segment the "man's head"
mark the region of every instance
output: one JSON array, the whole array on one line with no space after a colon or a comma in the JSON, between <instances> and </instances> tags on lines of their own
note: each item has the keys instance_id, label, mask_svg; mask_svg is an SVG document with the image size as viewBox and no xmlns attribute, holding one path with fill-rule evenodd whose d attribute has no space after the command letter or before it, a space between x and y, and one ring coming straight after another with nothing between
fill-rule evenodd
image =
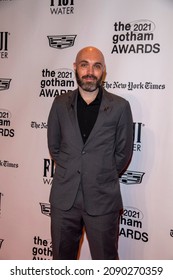
<instances>
[{"instance_id":1,"label":"man's head","mask_svg":"<svg viewBox=\"0 0 173 280\"><path fill-rule=\"evenodd\" d=\"M101 51L98 49L94 47L90 46L84 48L79 51L76 57L76 60L74 64L74 68L76 76L76 79L78 84L84 91L91 92L95 91L100 85L104 75L105 69L105 62L104 57Z\"/></svg>"}]
</instances>

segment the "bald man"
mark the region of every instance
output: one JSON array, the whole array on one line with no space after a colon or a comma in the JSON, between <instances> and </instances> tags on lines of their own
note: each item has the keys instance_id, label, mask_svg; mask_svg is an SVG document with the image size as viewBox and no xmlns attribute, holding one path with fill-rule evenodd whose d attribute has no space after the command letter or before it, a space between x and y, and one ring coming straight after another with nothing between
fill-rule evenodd
<instances>
[{"instance_id":1,"label":"bald man","mask_svg":"<svg viewBox=\"0 0 173 280\"><path fill-rule=\"evenodd\" d=\"M57 96L54 101L51 108L48 120L48 145L51 156L56 164L50 196L51 212L51 233L52 239L53 259L60 260L74 260L78 258L78 253L80 241L84 227L86 232L92 259L97 260L101 259L109 260L118 259L118 239L119 213L123 206L119 182L119 176L124 172L128 165L132 154L133 132L133 124L130 106L128 101L121 97L106 91L102 86L102 81L105 74L105 60L101 51L93 46L88 46L79 51L73 66L75 71L78 88L61 96Z\"/></svg>"}]
</instances>

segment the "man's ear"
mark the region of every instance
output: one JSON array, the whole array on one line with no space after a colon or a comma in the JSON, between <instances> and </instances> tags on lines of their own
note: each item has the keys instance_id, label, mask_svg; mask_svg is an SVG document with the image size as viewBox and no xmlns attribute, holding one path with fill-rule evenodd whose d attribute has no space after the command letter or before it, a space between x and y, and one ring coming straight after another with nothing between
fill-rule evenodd
<instances>
[{"instance_id":1,"label":"man's ear","mask_svg":"<svg viewBox=\"0 0 173 280\"><path fill-rule=\"evenodd\" d=\"M74 70L76 70L76 63L74 61L73 66Z\"/></svg>"}]
</instances>

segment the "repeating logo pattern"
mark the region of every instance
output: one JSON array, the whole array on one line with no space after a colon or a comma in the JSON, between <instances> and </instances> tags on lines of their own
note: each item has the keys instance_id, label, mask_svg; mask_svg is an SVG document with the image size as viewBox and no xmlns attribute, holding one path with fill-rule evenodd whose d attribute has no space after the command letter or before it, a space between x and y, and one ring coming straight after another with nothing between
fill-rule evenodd
<instances>
[{"instance_id":1,"label":"repeating logo pattern","mask_svg":"<svg viewBox=\"0 0 173 280\"><path fill-rule=\"evenodd\" d=\"M4 59L8 58L9 44L9 37L10 33L5 31L1 31L3 32L0 32L0 58L3 59Z\"/></svg>"},{"instance_id":2,"label":"repeating logo pattern","mask_svg":"<svg viewBox=\"0 0 173 280\"><path fill-rule=\"evenodd\" d=\"M48 203L40 203L41 211L41 213L47 216L50 216L51 211L50 210L50 204Z\"/></svg>"},{"instance_id":3,"label":"repeating logo pattern","mask_svg":"<svg viewBox=\"0 0 173 280\"><path fill-rule=\"evenodd\" d=\"M122 176L121 175L120 181L121 183L129 185L132 184L140 184L142 183L142 179L145 173L143 172L133 171L127 170L127 172L126 170Z\"/></svg>"},{"instance_id":4,"label":"repeating logo pattern","mask_svg":"<svg viewBox=\"0 0 173 280\"><path fill-rule=\"evenodd\" d=\"M67 15L65 16L69 15L74 14L74 0L50 0L50 11L52 15Z\"/></svg>"},{"instance_id":5,"label":"repeating logo pattern","mask_svg":"<svg viewBox=\"0 0 173 280\"><path fill-rule=\"evenodd\" d=\"M50 47L58 49L63 49L71 47L74 45L75 39L77 35L56 35L52 36L48 36L49 44Z\"/></svg>"},{"instance_id":6,"label":"repeating logo pattern","mask_svg":"<svg viewBox=\"0 0 173 280\"><path fill-rule=\"evenodd\" d=\"M3 78L5 79L1 78L0 79L0 91L7 90L9 89L10 85L11 79Z\"/></svg>"},{"instance_id":7,"label":"repeating logo pattern","mask_svg":"<svg viewBox=\"0 0 173 280\"><path fill-rule=\"evenodd\" d=\"M10 111L6 109L2 109L4 108L0 109L0 136L5 137L14 137L15 133L15 131L12 127L11 129L11 121L12 115Z\"/></svg>"},{"instance_id":8,"label":"repeating logo pattern","mask_svg":"<svg viewBox=\"0 0 173 280\"><path fill-rule=\"evenodd\" d=\"M149 20L145 19L145 20L141 19L141 20L134 21L129 23L124 23L120 21L114 23L114 34L112 38L113 46L111 53L114 54L147 54L151 53L156 54L160 52L160 44L156 41L155 43L155 34L154 32L156 28L156 24L153 22Z\"/></svg>"},{"instance_id":9,"label":"repeating logo pattern","mask_svg":"<svg viewBox=\"0 0 173 280\"><path fill-rule=\"evenodd\" d=\"M1 249L3 241L4 241L4 239L0 239L0 249Z\"/></svg>"}]
</instances>

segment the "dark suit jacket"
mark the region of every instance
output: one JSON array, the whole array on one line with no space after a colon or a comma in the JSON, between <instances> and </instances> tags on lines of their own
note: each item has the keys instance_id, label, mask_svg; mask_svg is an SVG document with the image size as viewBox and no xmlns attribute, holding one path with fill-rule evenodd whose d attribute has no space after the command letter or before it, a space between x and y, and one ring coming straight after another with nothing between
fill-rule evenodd
<instances>
[{"instance_id":1,"label":"dark suit jacket","mask_svg":"<svg viewBox=\"0 0 173 280\"><path fill-rule=\"evenodd\" d=\"M102 215L122 208L122 201L119 182L119 174L126 168L131 156L133 139L133 124L131 110L128 101L114 94L112 94L103 89L103 94L98 116L95 124L85 144L83 142L80 131L77 118L77 98L78 90L72 91L60 96L57 96L54 101L48 119L48 146L52 157L56 164L56 168L52 184L50 196L50 203L54 206L61 209L66 210L70 209L74 202L80 183L82 184L84 195L85 207L87 212L92 215Z\"/></svg>"}]
</instances>

